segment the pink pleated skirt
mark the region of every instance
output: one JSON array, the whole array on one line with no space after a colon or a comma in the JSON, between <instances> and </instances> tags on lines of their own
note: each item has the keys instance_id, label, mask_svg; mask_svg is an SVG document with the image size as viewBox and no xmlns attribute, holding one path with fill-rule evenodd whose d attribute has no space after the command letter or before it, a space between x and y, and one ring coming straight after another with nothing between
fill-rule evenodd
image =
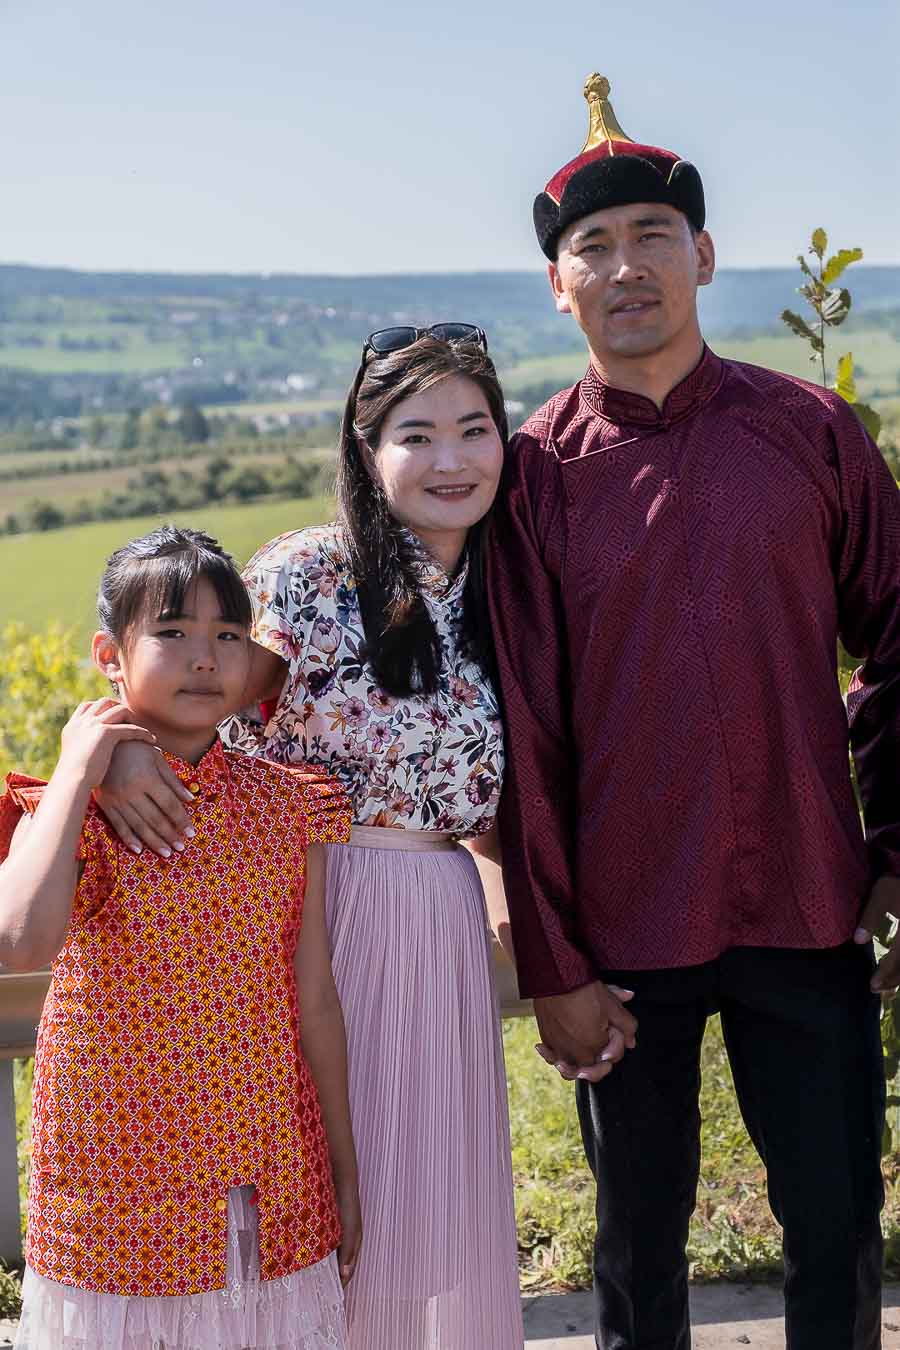
<instances>
[{"instance_id":1,"label":"pink pleated skirt","mask_svg":"<svg viewBox=\"0 0 900 1350\"><path fill-rule=\"evenodd\" d=\"M327 901L334 973L343 1008L348 1040L350 1100L359 1165L364 1237L356 1272L346 1292L349 1350L522 1350L524 1339L519 1291L505 1072L484 896L474 860L466 850L437 835L355 827L350 845L328 848Z\"/></svg>"}]
</instances>

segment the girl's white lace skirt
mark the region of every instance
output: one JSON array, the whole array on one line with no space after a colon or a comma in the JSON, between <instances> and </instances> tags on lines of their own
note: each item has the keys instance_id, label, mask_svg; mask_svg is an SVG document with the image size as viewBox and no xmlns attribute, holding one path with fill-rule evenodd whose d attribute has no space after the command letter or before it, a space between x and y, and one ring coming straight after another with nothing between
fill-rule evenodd
<instances>
[{"instance_id":1,"label":"girl's white lace skirt","mask_svg":"<svg viewBox=\"0 0 900 1350\"><path fill-rule=\"evenodd\" d=\"M280 1279L261 1281L259 1275L257 1208L250 1201L251 1187L240 1187L229 1192L227 1285L224 1289L193 1295L162 1297L133 1297L86 1291L47 1280L26 1267L23 1285L23 1309L14 1350L345 1350L343 1300L335 1253L317 1264Z\"/></svg>"}]
</instances>

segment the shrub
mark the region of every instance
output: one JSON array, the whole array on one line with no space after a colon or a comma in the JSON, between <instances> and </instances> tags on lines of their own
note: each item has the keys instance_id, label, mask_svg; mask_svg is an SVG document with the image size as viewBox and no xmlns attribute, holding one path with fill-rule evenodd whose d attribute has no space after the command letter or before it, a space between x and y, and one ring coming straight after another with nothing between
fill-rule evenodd
<instances>
[{"instance_id":1,"label":"shrub","mask_svg":"<svg viewBox=\"0 0 900 1350\"><path fill-rule=\"evenodd\" d=\"M76 650L72 636L58 625L52 625L40 633L31 633L20 623L7 624L0 634L0 776L14 769L45 777L52 771L58 755L60 732L79 701L100 696L106 691L102 677Z\"/></svg>"}]
</instances>

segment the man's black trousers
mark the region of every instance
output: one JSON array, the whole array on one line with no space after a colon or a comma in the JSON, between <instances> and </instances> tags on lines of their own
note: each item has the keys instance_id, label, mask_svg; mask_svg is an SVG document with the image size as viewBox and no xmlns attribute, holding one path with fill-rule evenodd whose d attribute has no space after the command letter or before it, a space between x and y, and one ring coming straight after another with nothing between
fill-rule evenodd
<instances>
[{"instance_id":1,"label":"man's black trousers","mask_svg":"<svg viewBox=\"0 0 900 1350\"><path fill-rule=\"evenodd\" d=\"M708 1014L719 1010L743 1119L767 1170L769 1201L783 1230L787 1350L875 1350L880 1345L881 1241L879 1215L883 1200L880 1153L884 1114L884 1083L879 1031L879 1000L867 989L874 962L871 947L848 946L817 951L735 948L707 965L678 970L604 973L604 979L636 990L630 1006L639 1021L637 1044L600 1084L578 1083L578 1109L585 1147L598 1189L595 1258L596 1343L603 1350L690 1350L686 1244L699 1174L700 1047Z\"/></svg>"}]
</instances>

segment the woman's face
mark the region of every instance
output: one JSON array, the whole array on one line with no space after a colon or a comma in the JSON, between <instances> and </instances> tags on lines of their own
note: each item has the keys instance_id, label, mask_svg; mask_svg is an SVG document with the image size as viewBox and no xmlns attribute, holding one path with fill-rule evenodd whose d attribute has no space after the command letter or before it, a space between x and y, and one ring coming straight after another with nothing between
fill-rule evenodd
<instances>
[{"instance_id":1,"label":"woman's face","mask_svg":"<svg viewBox=\"0 0 900 1350\"><path fill-rule=\"evenodd\" d=\"M476 383L461 375L453 375L395 405L382 425L379 446L373 450L374 472L384 488L393 517L414 531L449 571L461 554L468 529L486 514L495 497L502 467L503 446L484 394Z\"/></svg>"}]
</instances>

